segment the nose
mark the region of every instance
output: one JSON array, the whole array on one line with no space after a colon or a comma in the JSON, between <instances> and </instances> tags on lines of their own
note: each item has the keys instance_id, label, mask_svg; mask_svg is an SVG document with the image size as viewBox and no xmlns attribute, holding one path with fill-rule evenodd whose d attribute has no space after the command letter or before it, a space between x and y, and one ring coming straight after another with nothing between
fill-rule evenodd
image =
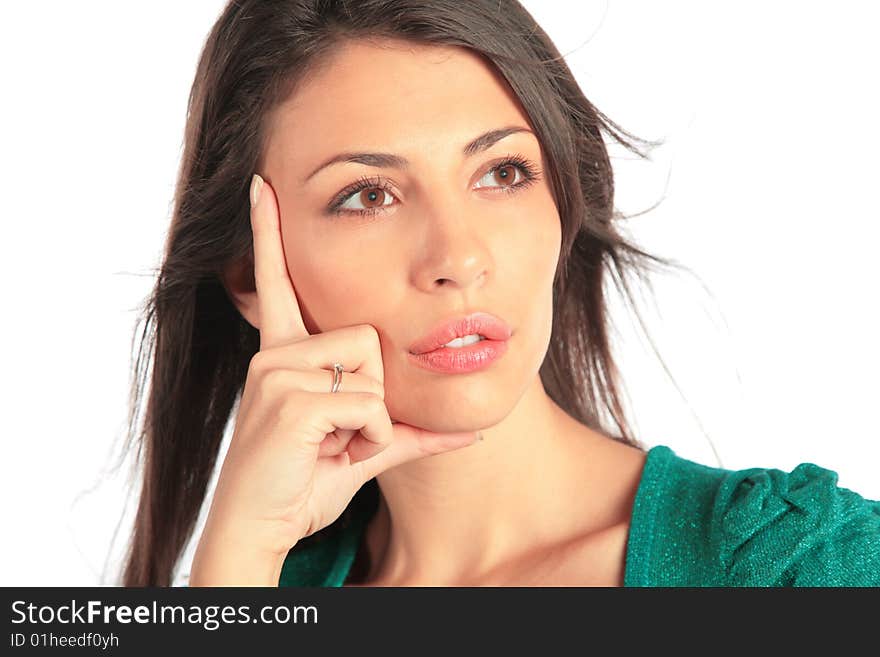
<instances>
[{"instance_id":1,"label":"nose","mask_svg":"<svg viewBox=\"0 0 880 657\"><path fill-rule=\"evenodd\" d=\"M422 222L417 240L420 245L415 251L419 254L414 265L415 287L426 292L434 292L442 288L461 292L481 287L488 278L493 267L490 244L492 239L491 226L487 221L481 224L474 204L464 200L456 201L448 191L438 191L424 207L424 211L419 213Z\"/></svg>"}]
</instances>

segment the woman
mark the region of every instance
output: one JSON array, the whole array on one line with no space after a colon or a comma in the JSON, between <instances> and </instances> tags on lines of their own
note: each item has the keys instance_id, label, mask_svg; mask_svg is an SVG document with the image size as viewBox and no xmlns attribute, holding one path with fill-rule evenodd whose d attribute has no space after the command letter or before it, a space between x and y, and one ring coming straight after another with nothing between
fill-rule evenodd
<instances>
[{"instance_id":1,"label":"woman","mask_svg":"<svg viewBox=\"0 0 880 657\"><path fill-rule=\"evenodd\" d=\"M691 463L661 445L646 452L626 424L609 344L604 266L628 295L627 275L665 261L628 244L614 228L613 179L603 132L641 155L625 134L588 102L551 41L516 1L266 1L230 2L207 40L193 87L175 213L162 270L150 303L137 369L145 382L144 345L155 352L145 431L144 485L123 583L167 586L202 503L224 430L238 401L235 428L191 569L191 585L880 585L880 504L836 486L836 474L806 463L789 473L759 468L734 472Z\"/></svg>"}]
</instances>

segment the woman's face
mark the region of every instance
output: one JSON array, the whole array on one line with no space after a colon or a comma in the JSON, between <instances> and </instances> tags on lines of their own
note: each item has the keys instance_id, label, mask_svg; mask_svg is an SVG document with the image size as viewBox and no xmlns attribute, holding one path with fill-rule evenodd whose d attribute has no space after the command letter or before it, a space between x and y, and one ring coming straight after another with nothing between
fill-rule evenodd
<instances>
[{"instance_id":1,"label":"woman's face","mask_svg":"<svg viewBox=\"0 0 880 657\"><path fill-rule=\"evenodd\" d=\"M559 255L562 226L547 179L541 147L522 108L502 77L473 53L463 48L423 46L385 40L379 45L350 41L306 81L272 116L262 171L277 192L287 264L307 329L313 334L351 325L372 324L379 334L384 368L386 405L392 419L436 431L464 431L501 422L536 378L549 343L552 324L552 285ZM505 320L512 330L506 353L488 368L465 374L440 374L414 365L408 355L410 345L441 320L478 311L489 312ZM399 162L341 162L318 168L339 153L394 153ZM464 146L485 132L509 127L523 128L474 153L463 154ZM512 163L499 167L510 156L520 156L538 177L529 183L530 173Z\"/></svg>"}]
</instances>

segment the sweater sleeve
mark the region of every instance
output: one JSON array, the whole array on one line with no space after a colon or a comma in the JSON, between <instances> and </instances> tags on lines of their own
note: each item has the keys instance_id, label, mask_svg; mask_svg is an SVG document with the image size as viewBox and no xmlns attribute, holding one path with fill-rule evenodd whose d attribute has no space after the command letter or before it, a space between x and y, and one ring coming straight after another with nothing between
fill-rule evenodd
<instances>
[{"instance_id":1,"label":"sweater sleeve","mask_svg":"<svg viewBox=\"0 0 880 657\"><path fill-rule=\"evenodd\" d=\"M755 468L730 472L720 483L711 513L710 536L716 547L720 564L730 586L880 586L880 501L869 500L850 490L837 486L838 474L811 463L802 463L790 472L774 469Z\"/></svg>"}]
</instances>

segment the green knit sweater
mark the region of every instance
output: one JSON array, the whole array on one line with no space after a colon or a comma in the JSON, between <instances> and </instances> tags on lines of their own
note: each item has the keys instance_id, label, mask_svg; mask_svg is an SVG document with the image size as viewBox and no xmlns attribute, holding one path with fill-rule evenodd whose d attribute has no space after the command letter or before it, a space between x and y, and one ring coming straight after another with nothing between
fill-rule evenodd
<instances>
[{"instance_id":1,"label":"green knit sweater","mask_svg":"<svg viewBox=\"0 0 880 657\"><path fill-rule=\"evenodd\" d=\"M790 472L760 467L734 471L702 465L677 456L668 446L658 445L649 450L635 499L627 547L624 586L880 586L880 501L869 500L837 484L838 474L810 463L802 463ZM362 487L340 520L297 544L286 557L278 585L341 587L350 571L367 522L375 510L377 488L373 479L371 492Z\"/></svg>"}]
</instances>

